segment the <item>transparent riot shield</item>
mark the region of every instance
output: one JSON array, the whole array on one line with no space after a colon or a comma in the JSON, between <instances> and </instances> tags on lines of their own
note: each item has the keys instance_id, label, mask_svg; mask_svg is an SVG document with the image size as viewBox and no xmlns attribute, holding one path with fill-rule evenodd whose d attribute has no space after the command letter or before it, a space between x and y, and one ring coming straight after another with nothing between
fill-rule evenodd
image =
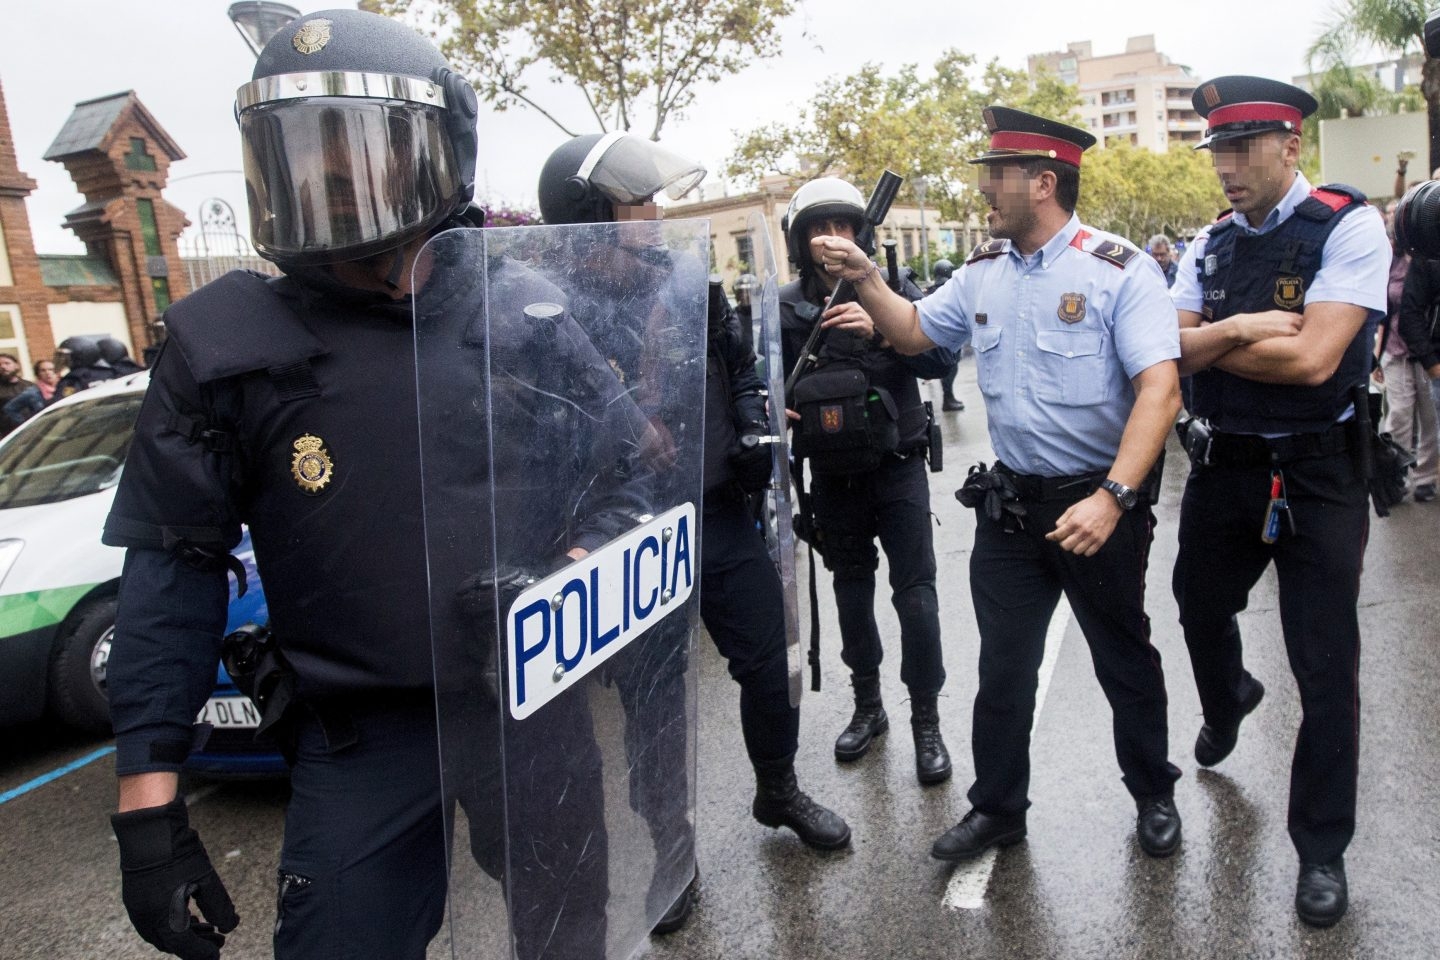
<instances>
[{"instance_id":1,"label":"transparent riot shield","mask_svg":"<svg viewBox=\"0 0 1440 960\"><path fill-rule=\"evenodd\" d=\"M762 378L767 385L770 401L767 406L771 433L776 442L772 446L774 468L765 497L763 524L770 555L780 575L783 591L790 704L798 708L802 696L805 655L801 647L798 614L794 536L787 423L783 404L785 372L783 366L778 293L779 278L769 224L761 214L755 213L748 220L747 229L755 262L752 267L759 284L752 298L752 310L756 313L755 350Z\"/></svg>"},{"instance_id":2,"label":"transparent riot shield","mask_svg":"<svg viewBox=\"0 0 1440 960\"><path fill-rule=\"evenodd\" d=\"M698 619L699 508L702 485L708 223L679 222L449 231L431 240L416 267L415 333L426 537L449 877L449 946L455 958L629 958L694 875L695 636Z\"/></svg>"}]
</instances>

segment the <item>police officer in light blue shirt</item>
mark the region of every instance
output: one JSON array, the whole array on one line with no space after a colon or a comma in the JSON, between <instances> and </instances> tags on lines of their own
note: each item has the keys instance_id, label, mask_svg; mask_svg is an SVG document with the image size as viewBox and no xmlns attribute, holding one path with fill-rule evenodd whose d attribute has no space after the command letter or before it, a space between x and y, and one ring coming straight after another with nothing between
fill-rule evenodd
<instances>
[{"instance_id":1,"label":"police officer in light blue shirt","mask_svg":"<svg viewBox=\"0 0 1440 960\"><path fill-rule=\"evenodd\" d=\"M1092 649L1098 677L1114 712L1113 733L1124 784L1138 805L1137 839L1147 855L1165 857L1179 847L1181 828L1172 793L1179 770L1167 760L1166 696L1159 652L1151 645L1143 600L1155 466L1180 403L1176 358L1180 355L1176 316L1157 264L1123 239L1084 227L1075 216L1082 152L1096 141L1081 129L994 106L983 114L991 135L990 150L981 156L980 189L990 202L990 241L978 247L949 283L915 306L890 292L862 252L843 238L818 237L811 253L831 273L855 281L861 302L826 311L828 326L873 325L903 354L973 342L997 462L992 469L971 471L961 501L979 508L969 576L982 643L972 739L975 780L968 794L973 810L933 845L933 857L962 861L1025 838L1029 779L1029 739L1046 628L1063 592Z\"/></svg>"},{"instance_id":2,"label":"police officer in light blue shirt","mask_svg":"<svg viewBox=\"0 0 1440 960\"><path fill-rule=\"evenodd\" d=\"M1181 318L1182 372L1193 376L1190 408L1196 419L1181 426L1192 462L1183 497L1173 587L1204 717L1194 748L1197 763L1214 767L1235 748L1242 719L1260 705L1265 686L1245 668L1237 613L1246 608L1250 591L1273 561L1278 575L1281 628L1303 708L1292 767L1287 825L1300 861L1294 906L1301 921L1323 928L1339 921L1349 905L1343 854L1355 830L1359 740L1359 632L1357 604L1369 509L1360 453L1369 442L1355 421L1355 397L1365 397L1372 361L1374 325L1385 314L1391 253L1381 217L1354 188L1330 184L1314 190L1298 170L1302 120L1318 107L1313 97L1294 86L1262 77L1230 76L1210 80L1195 90L1194 105L1209 127L1198 147L1208 150L1233 211L1202 232L1187 252L1171 292Z\"/></svg>"}]
</instances>

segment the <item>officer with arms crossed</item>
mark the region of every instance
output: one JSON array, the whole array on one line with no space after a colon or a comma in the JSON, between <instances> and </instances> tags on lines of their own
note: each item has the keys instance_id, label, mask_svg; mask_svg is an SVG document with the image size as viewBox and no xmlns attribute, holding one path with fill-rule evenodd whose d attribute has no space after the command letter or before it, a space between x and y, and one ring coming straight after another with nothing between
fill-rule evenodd
<instances>
[{"instance_id":1,"label":"officer with arms crossed","mask_svg":"<svg viewBox=\"0 0 1440 960\"><path fill-rule=\"evenodd\" d=\"M1194 94L1195 109L1209 121L1204 141L1233 211L1199 234L1184 256L1172 294L1181 318L1182 373L1193 374L1193 415L1185 440L1193 462L1182 503L1174 590L1205 718L1195 744L1196 760L1205 767L1220 763L1234 748L1242 719L1259 705L1265 689L1244 667L1236 614L1246 608L1249 592L1273 559L1278 573L1281 621L1289 659L1300 691L1303 715L1292 765L1288 825L1301 862L1295 904L1302 921L1324 927L1339 920L1348 906L1343 854L1354 832L1358 755L1358 590L1368 523L1367 487L1357 468L1351 391L1369 377L1374 323L1385 315L1390 252L1381 216L1350 188L1330 185L1314 191L1297 168L1302 119L1318 106L1309 94L1285 83L1238 75L1205 82Z\"/></svg>"},{"instance_id":2,"label":"officer with arms crossed","mask_svg":"<svg viewBox=\"0 0 1440 960\"><path fill-rule=\"evenodd\" d=\"M286 272L276 281L237 271L194 293L167 311L168 340L157 362L103 541L128 548L109 674L121 811L112 818L122 862L124 903L138 932L160 950L196 960L213 958L239 919L189 820L176 776L193 742L191 724L212 688L226 613L228 555L248 522L283 661L264 713L291 760L292 787L281 857L274 949L279 958L345 957L420 960L444 918L447 876L428 598L410 287L413 267L426 239L442 229L476 225L479 212L470 208L476 146L475 93L424 38L394 20L343 8L298 18L267 43L237 104L256 248ZM597 752L573 748L568 773L542 770L509 812L548 860L544 871L512 855L508 882L517 955L597 956L605 944L606 862ZM647 508L638 492L550 529L522 506L539 565L562 563L610 540ZM551 364L557 381L594 383L594 397L565 397L566 407L622 408L625 390L572 321L555 335ZM446 757L447 764L471 764L476 793L458 798L470 815L472 846L487 871L499 873L498 758L478 750L475 758ZM509 277L524 302L555 299L555 289L515 264ZM564 790L569 824L543 822ZM538 451L564 450L569 443L541 437ZM589 721L562 709L556 725ZM483 316L482 303L463 302L464 315ZM543 460L536 469L561 473L564 463ZM563 902L563 915L529 907Z\"/></svg>"},{"instance_id":3,"label":"officer with arms crossed","mask_svg":"<svg viewBox=\"0 0 1440 960\"><path fill-rule=\"evenodd\" d=\"M853 302L843 307L843 321L826 336L818 364L795 384L791 405L799 408L792 449L807 458L814 478L811 499L825 564L831 571L842 639L842 658L851 671L856 706L852 719L835 743L836 759L857 761L889 726L881 697L879 672L883 651L874 613L877 536L889 562L892 599L901 627L901 678L909 691L918 780L925 785L949 780L953 768L939 728L937 699L944 682L928 481L923 451L929 444L928 413L921 401L916 377L939 378L954 358L943 348L919 357L904 357L884 343L862 305ZM801 276L779 290L785 370L791 371L837 280L813 262L809 242L820 235L853 239L864 221L866 202L854 186L829 176L804 184L793 196L782 224L790 257ZM828 422L826 411L835 407L838 394L849 392L865 397L865 413ZM922 296L906 274L901 289L908 302ZM857 449L839 448L838 444L850 430L864 443Z\"/></svg>"},{"instance_id":4,"label":"officer with arms crossed","mask_svg":"<svg viewBox=\"0 0 1440 960\"><path fill-rule=\"evenodd\" d=\"M887 290L862 251L840 237L817 238L811 248L828 272L853 279L879 331L904 353L973 342L997 464L968 478L965 493L982 492L969 574L982 644L972 738L975 781L968 794L974 809L933 845L934 857L960 861L1026 836L1030 734L1047 625L1063 591L1091 648L1098 679L1112 707L1115 746L1125 785L1138 804L1137 837L1149 856L1169 856L1180 843L1180 819L1173 803L1173 784L1181 772L1167 761L1167 703L1159 652L1151 645L1143 603L1145 567L1154 519L1150 510L1153 469L1179 406L1177 331L1162 277L1153 261L1119 238L1084 227L1074 215L1082 153L1095 139L1082 130L997 106L985 111L991 149L977 159L992 240L978 247L949 283L914 306ZM843 324L846 312L835 309L824 322Z\"/></svg>"},{"instance_id":5,"label":"officer with arms crossed","mask_svg":"<svg viewBox=\"0 0 1440 960\"><path fill-rule=\"evenodd\" d=\"M701 530L700 586L701 618L740 687L740 723L758 786L751 811L758 822L771 827L790 827L808 846L832 850L848 845L851 831L845 821L799 789L793 764L798 747L799 708L790 706L782 586L744 495L765 487L773 463L768 445L740 441L768 435L763 387L756 372L754 352L744 341L740 322L719 290L712 290L708 333L704 449L704 505ZM575 137L553 151L541 173L538 195L545 224L602 223L661 219L663 211L652 199L663 190L679 184L681 194L699 183L705 169L637 135L616 133ZM626 260L598 276L612 303L571 304L582 327L618 307L629 314L611 319L645 331L648 306L630 295L629 286L654 287L625 281L653 270L680 274L701 264L654 257L644 248L631 249L637 230L608 249ZM684 816L665 812L666 801L683 806L685 783L631 783L632 801L650 822L659 851L667 847L661 836ZM623 698L633 699L638 679L644 682L646 696L685 696L683 683L667 683L667 677L617 677ZM697 886L694 881L654 927L657 933L670 933L684 925L693 907ZM616 359L623 366L654 365L654 357ZM648 642L673 640L662 626ZM666 730L654 736L633 739L664 744ZM640 661L675 659L662 651ZM640 711L627 708L627 723L635 723ZM672 724L672 733L683 739L687 731Z\"/></svg>"}]
</instances>

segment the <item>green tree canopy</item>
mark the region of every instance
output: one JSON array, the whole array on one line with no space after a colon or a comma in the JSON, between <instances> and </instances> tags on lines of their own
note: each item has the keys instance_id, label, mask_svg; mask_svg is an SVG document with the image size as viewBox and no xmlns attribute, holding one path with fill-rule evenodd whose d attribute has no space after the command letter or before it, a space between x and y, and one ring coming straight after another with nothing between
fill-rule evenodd
<instances>
[{"instance_id":1,"label":"green tree canopy","mask_svg":"<svg viewBox=\"0 0 1440 960\"><path fill-rule=\"evenodd\" d=\"M360 8L406 20L436 38L444 55L473 82L480 97L498 110L521 106L536 110L567 134L637 128L651 139L658 139L664 125L693 102L698 85L712 83L779 53L779 22L793 10L793 0L575 0L559 3L542 0L360 0ZM583 95L591 116L582 121L561 118L530 85L538 71L551 84L572 86Z\"/></svg>"},{"instance_id":2,"label":"green tree canopy","mask_svg":"<svg viewBox=\"0 0 1440 960\"><path fill-rule=\"evenodd\" d=\"M1085 154L1077 212L1083 222L1122 236L1143 247L1149 237L1161 232L1172 238L1191 236L1228 206L1206 151L1196 151L1186 144L1173 144L1167 153L1154 152L1120 142L1101 150L1092 149Z\"/></svg>"},{"instance_id":3,"label":"green tree canopy","mask_svg":"<svg viewBox=\"0 0 1440 960\"><path fill-rule=\"evenodd\" d=\"M948 219L966 220L984 201L972 187L976 175L966 160L984 151L989 140L980 111L991 104L1005 105L1073 123L1079 100L1075 89L1044 73L1034 80L1026 72L1006 69L993 60L977 71L977 58L952 48L937 59L931 76L922 77L918 65L908 64L888 76L879 65L865 64L855 74L823 81L793 122L771 124L740 134L726 173L743 181L778 173L801 179L843 174L863 190L875 183L883 169L890 169L907 178L907 185L919 173L929 182L928 203Z\"/></svg>"}]
</instances>

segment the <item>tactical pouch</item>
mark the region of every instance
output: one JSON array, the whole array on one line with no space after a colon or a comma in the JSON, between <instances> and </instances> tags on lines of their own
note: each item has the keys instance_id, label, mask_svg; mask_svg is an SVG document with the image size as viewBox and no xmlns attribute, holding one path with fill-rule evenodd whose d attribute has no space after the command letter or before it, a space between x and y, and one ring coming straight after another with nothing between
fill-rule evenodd
<instances>
[{"instance_id":1,"label":"tactical pouch","mask_svg":"<svg viewBox=\"0 0 1440 960\"><path fill-rule=\"evenodd\" d=\"M1193 466L1200 467L1210 465L1210 458L1212 439L1212 433L1209 423L1202 418L1190 416L1181 419L1174 424L1177 435Z\"/></svg>"},{"instance_id":2,"label":"tactical pouch","mask_svg":"<svg viewBox=\"0 0 1440 960\"><path fill-rule=\"evenodd\" d=\"M1372 453L1373 475L1368 478L1368 487L1374 509L1378 517L1388 516L1390 508L1400 503L1405 497L1408 471L1417 463L1412 453L1393 439L1389 433L1376 433L1371 431L1370 444Z\"/></svg>"},{"instance_id":3,"label":"tactical pouch","mask_svg":"<svg viewBox=\"0 0 1440 960\"><path fill-rule=\"evenodd\" d=\"M294 675L277 646L273 634L266 625L248 624L223 638L222 657L226 670L237 688L257 706L262 718L256 732L257 737L272 730L288 708L293 698Z\"/></svg>"},{"instance_id":4,"label":"tactical pouch","mask_svg":"<svg viewBox=\"0 0 1440 960\"><path fill-rule=\"evenodd\" d=\"M801 420L794 439L795 455L809 460L815 473L832 474L860 473L875 469L886 456L895 452L899 444L898 408L887 390L870 386L868 375L857 365L838 363L820 368L802 378L794 388L794 403Z\"/></svg>"},{"instance_id":5,"label":"tactical pouch","mask_svg":"<svg viewBox=\"0 0 1440 960\"><path fill-rule=\"evenodd\" d=\"M941 429L934 416L933 405L931 401L925 401L924 404L927 420L928 447L926 453L930 472L942 472L944 463L943 458L943 437Z\"/></svg>"}]
</instances>

